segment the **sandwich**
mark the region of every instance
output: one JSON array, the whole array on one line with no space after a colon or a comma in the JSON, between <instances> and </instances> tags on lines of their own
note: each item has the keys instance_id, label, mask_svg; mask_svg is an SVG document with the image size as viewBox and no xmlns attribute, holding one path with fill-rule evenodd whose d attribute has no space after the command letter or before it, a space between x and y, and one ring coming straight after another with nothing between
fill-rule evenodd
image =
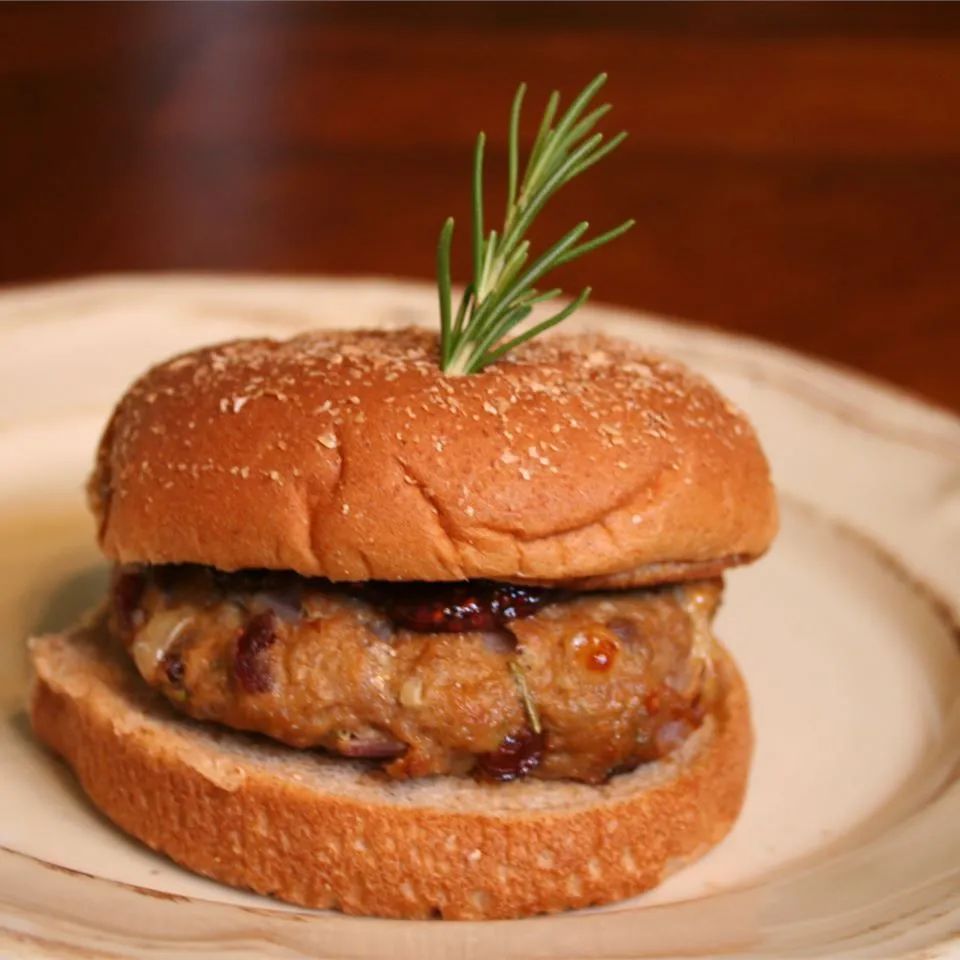
<instances>
[{"instance_id":1,"label":"sandwich","mask_svg":"<svg viewBox=\"0 0 960 960\"><path fill-rule=\"evenodd\" d=\"M121 398L103 434L88 490L100 545L112 571L108 598L72 631L33 639L32 721L38 737L68 762L91 801L123 830L196 873L298 904L387 917L476 919L517 917L603 903L637 894L721 840L738 816L748 778L752 739L747 693L735 663L711 633L726 569L761 556L776 531L776 505L765 457L746 418L701 377L630 342L594 334L506 337L528 314L530 284L492 310L476 277L453 320L441 275L441 334L426 329L314 331L286 340L240 340L188 352L149 369Z\"/></svg>"}]
</instances>

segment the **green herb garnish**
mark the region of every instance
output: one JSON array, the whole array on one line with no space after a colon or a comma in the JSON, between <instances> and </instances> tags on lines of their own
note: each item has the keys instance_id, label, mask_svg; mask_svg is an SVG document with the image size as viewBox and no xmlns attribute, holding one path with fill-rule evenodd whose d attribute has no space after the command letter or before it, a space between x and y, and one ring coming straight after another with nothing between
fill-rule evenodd
<instances>
[{"instance_id":1,"label":"green herb garnish","mask_svg":"<svg viewBox=\"0 0 960 960\"><path fill-rule=\"evenodd\" d=\"M591 294L588 286L562 310L505 341L505 337L529 316L534 306L564 294L559 287L540 292L533 286L552 269L584 255L626 232L635 222L630 219L603 234L581 242L590 225L583 221L527 266L531 245L525 235L546 201L562 187L615 149L627 136L623 131L605 143L603 133L590 133L611 107L607 103L584 115L592 99L607 79L601 73L579 94L555 125L560 95L555 91L550 96L519 185L519 120L526 87L521 83L514 98L510 115L508 163L508 190L504 226L484 235L483 172L485 134L479 133L474 156L472 226L473 280L466 288L454 317L451 299L450 253L454 227L454 218L448 218L441 231L437 253L437 267L441 324L441 368L450 376L474 373L497 360L512 349L570 316Z\"/></svg>"}]
</instances>

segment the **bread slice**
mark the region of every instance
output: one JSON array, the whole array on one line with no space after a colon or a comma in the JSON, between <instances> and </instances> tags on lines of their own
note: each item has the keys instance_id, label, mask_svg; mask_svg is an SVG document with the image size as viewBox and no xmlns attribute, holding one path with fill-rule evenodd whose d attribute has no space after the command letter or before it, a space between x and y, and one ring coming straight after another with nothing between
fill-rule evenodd
<instances>
[{"instance_id":1,"label":"bread slice","mask_svg":"<svg viewBox=\"0 0 960 960\"><path fill-rule=\"evenodd\" d=\"M397 918L509 918L598 904L631 896L658 884L669 871L706 851L726 834L741 808L752 742L746 691L732 660L725 654L718 663L725 692L724 709L700 729L674 757L615 777L602 786L529 780L505 784L482 784L460 777L391 782L371 767L184 719L144 685L95 620L69 633L34 638L30 646L37 677L32 696L32 722L38 737L66 759L95 805L121 828L194 872L301 905Z\"/></svg>"}]
</instances>

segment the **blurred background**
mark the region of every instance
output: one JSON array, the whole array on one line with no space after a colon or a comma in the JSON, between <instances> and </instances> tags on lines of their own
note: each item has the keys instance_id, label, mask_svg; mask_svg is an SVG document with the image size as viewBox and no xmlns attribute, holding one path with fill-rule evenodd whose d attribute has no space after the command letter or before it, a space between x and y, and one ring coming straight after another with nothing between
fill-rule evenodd
<instances>
[{"instance_id":1,"label":"blurred background","mask_svg":"<svg viewBox=\"0 0 960 960\"><path fill-rule=\"evenodd\" d=\"M605 94L616 106L606 129L629 129L628 143L547 206L536 236L550 240L584 217L600 230L632 215L639 223L624 239L564 269L568 290L590 283L596 298L769 339L879 375L941 404L960 409L960 5L913 3L710 4L500 3L201 3L2 4L0 12L0 285L103 272L192 270L432 277L436 235L446 214L459 218L459 279L466 276L471 144L478 129L487 130L489 201L499 207L504 191L507 112L517 82L529 83L526 141L551 88L570 96L602 69L611 75Z\"/></svg>"}]
</instances>

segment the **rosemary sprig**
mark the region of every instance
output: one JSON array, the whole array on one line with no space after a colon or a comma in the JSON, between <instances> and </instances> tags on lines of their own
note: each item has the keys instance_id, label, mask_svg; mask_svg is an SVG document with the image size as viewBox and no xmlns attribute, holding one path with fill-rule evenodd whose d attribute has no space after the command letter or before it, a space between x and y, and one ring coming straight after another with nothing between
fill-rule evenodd
<instances>
[{"instance_id":1,"label":"rosemary sprig","mask_svg":"<svg viewBox=\"0 0 960 960\"><path fill-rule=\"evenodd\" d=\"M509 334L529 317L534 307L564 294L560 287L541 292L534 286L551 270L600 247L626 232L635 223L631 219L592 239L582 240L590 225L582 221L528 265L532 249L526 233L545 203L562 187L614 150L627 137L624 131L605 142L603 134L592 130L611 108L607 103L584 114L607 77L601 73L579 94L555 124L560 98L555 90L549 98L521 179L519 153L519 124L526 86L519 85L510 112L508 148L508 187L504 223L501 230L484 231L483 172L485 134L480 132L475 148L472 181L472 245L473 279L466 287L455 315L452 307L450 258L454 227L453 217L444 222L437 249L437 268L441 329L441 367L450 376L474 373L501 358L508 351L569 317L591 295L589 286L560 311L508 338Z\"/></svg>"}]
</instances>

